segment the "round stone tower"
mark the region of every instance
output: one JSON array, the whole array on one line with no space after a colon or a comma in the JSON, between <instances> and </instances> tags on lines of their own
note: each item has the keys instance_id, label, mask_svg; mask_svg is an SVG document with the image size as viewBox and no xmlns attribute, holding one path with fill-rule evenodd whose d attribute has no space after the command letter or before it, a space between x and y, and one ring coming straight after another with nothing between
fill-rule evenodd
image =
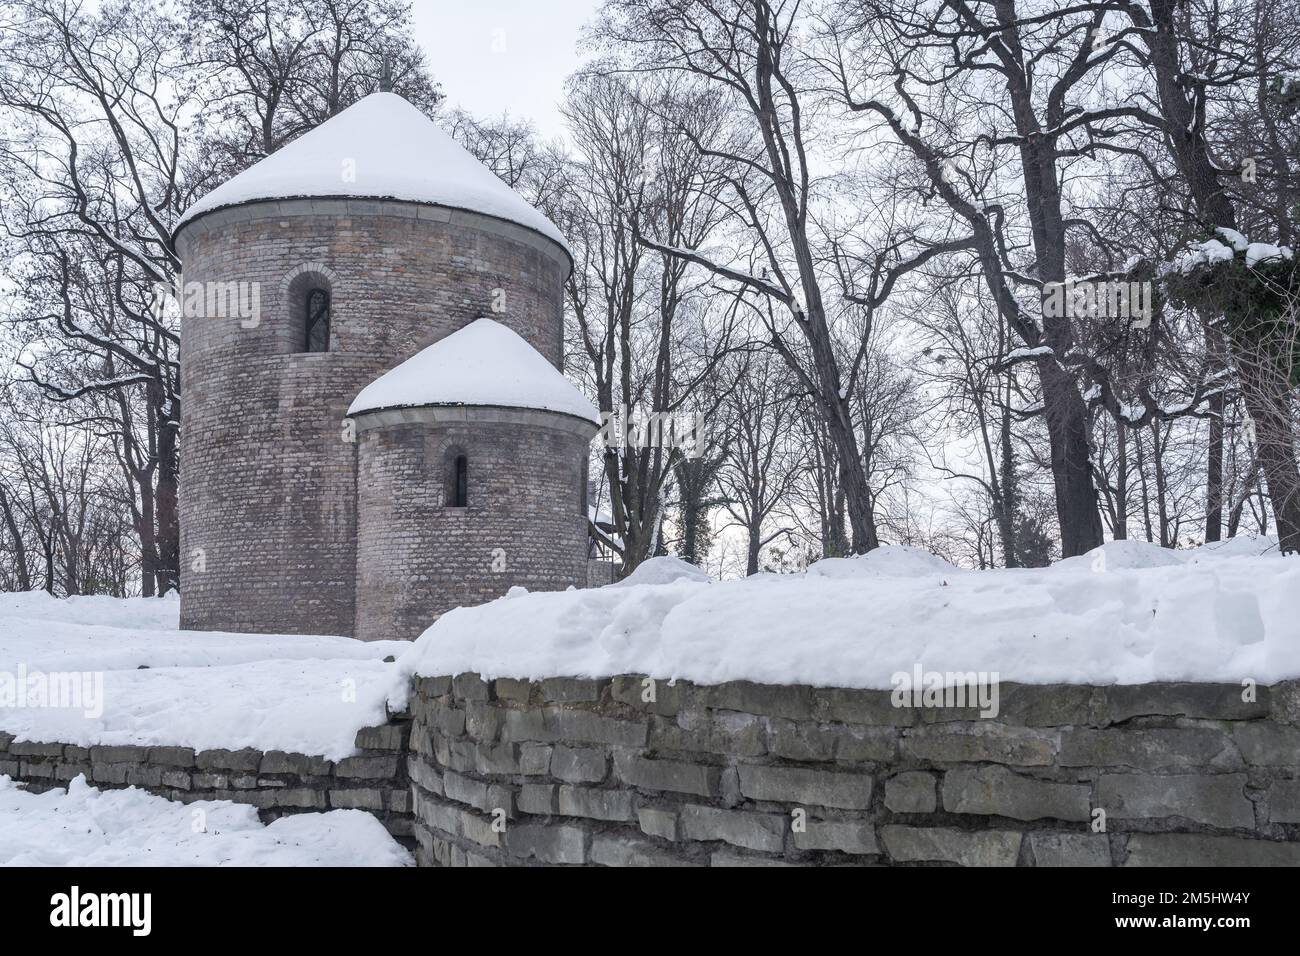
<instances>
[{"instance_id":1,"label":"round stone tower","mask_svg":"<svg viewBox=\"0 0 1300 956\"><path fill-rule=\"evenodd\" d=\"M483 318L430 346L360 392L350 409L358 436L357 636L365 640L416 637L444 610L494 599L515 586L550 591L585 584L587 531L586 474L587 449L600 421L594 406L517 333L489 318Z\"/></svg>"},{"instance_id":2,"label":"round stone tower","mask_svg":"<svg viewBox=\"0 0 1300 956\"><path fill-rule=\"evenodd\" d=\"M187 628L296 633L354 634L357 602L357 431L346 412L359 391L387 371L488 312L555 368L561 363L562 285L572 263L559 230L406 101L392 93L374 93L208 194L186 213L174 235L183 266L181 354L183 463L181 506L181 622ZM513 533L526 540L531 528L520 524Z\"/></svg>"}]
</instances>

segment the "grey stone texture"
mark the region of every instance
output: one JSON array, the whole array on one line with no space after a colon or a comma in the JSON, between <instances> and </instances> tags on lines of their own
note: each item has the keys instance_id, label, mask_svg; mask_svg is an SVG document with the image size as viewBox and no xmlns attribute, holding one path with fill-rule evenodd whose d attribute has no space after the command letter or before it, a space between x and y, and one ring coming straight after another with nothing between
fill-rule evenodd
<instances>
[{"instance_id":1,"label":"grey stone texture","mask_svg":"<svg viewBox=\"0 0 1300 956\"><path fill-rule=\"evenodd\" d=\"M895 708L886 692L738 683L713 686L655 680L649 696L645 675L620 675L607 680L483 681L472 674L415 679L409 761L418 862L425 865L778 866L896 865L947 866L1295 865L1300 859L1300 754L1288 751L1295 729L1286 710L1240 703L1235 685L1151 685L1126 688L1014 686L999 717L975 720L967 710ZM514 794L512 813L495 820L486 808L501 791Z\"/></svg>"},{"instance_id":2,"label":"grey stone texture","mask_svg":"<svg viewBox=\"0 0 1300 956\"><path fill-rule=\"evenodd\" d=\"M422 788L440 787L441 775L417 757L405 754L412 721L397 716L384 725L364 728L357 733L359 753L336 763L323 757L278 751L212 749L201 751L182 746L78 746L46 742L14 742L11 736L0 733L0 772L24 782L33 790L65 785L81 774L100 789L134 786L180 802L219 799L253 805L266 822L286 814L347 808L370 811L398 840L409 841L413 833L409 767L421 775Z\"/></svg>"},{"instance_id":3,"label":"grey stone texture","mask_svg":"<svg viewBox=\"0 0 1300 956\"><path fill-rule=\"evenodd\" d=\"M182 429L186 437L185 493L180 504L183 628L415 638L446 607L497 597L513 585L557 589L587 583L582 471L586 441L595 431L515 421L491 424L450 421L355 425L344 418L354 396L379 375L480 316L489 315L516 331L558 368L562 358L562 285L571 263L559 245L530 230L483 215L398 201L309 199L255 202L206 214L184 225L177 238L186 283L210 289L237 282L258 291L256 316L211 302L181 320ZM306 285L327 285L331 296L331 350L305 353L300 305ZM469 457L470 507L444 509L442 451L461 444ZM506 571L492 571L494 548L505 549Z\"/></svg>"}]
</instances>

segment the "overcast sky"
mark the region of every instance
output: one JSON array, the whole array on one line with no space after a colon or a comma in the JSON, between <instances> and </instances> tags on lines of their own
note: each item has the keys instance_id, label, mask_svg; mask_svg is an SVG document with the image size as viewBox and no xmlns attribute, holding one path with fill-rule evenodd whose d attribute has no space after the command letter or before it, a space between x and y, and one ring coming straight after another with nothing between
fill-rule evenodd
<instances>
[{"instance_id":1,"label":"overcast sky","mask_svg":"<svg viewBox=\"0 0 1300 956\"><path fill-rule=\"evenodd\" d=\"M579 64L575 49L580 27L592 17L598 0L413 0L415 39L426 50L433 75L441 84L449 106L463 106L474 115L486 118L507 111L513 116L532 120L545 138L559 134L562 126L557 105L562 95L564 80Z\"/></svg>"}]
</instances>

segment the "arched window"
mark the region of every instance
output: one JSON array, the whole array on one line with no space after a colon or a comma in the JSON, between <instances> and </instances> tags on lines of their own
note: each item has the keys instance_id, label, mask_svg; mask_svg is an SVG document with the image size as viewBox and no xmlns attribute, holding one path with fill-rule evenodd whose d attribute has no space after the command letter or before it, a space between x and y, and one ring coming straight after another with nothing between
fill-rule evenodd
<instances>
[{"instance_id":1,"label":"arched window","mask_svg":"<svg viewBox=\"0 0 1300 956\"><path fill-rule=\"evenodd\" d=\"M307 263L292 270L286 279L285 292L286 314L283 321L283 340L287 351L303 351L311 353L323 353L331 351L334 276L323 266L317 263Z\"/></svg>"},{"instance_id":2,"label":"arched window","mask_svg":"<svg viewBox=\"0 0 1300 956\"><path fill-rule=\"evenodd\" d=\"M454 447L448 450L446 457L446 495L445 500L448 507L464 508L468 506L468 457L463 448Z\"/></svg>"},{"instance_id":3,"label":"arched window","mask_svg":"<svg viewBox=\"0 0 1300 956\"><path fill-rule=\"evenodd\" d=\"M305 297L305 313L304 317L305 337L305 352L328 352L330 343L330 294L327 289L315 287L308 290Z\"/></svg>"}]
</instances>

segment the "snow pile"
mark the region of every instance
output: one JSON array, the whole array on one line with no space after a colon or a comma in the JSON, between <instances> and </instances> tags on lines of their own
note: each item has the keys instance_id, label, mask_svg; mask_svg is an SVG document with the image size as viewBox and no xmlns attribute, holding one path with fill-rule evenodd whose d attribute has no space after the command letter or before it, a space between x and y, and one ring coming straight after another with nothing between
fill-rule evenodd
<instances>
[{"instance_id":1,"label":"snow pile","mask_svg":"<svg viewBox=\"0 0 1300 956\"><path fill-rule=\"evenodd\" d=\"M621 587L666 584L681 580L704 582L712 580L709 575L694 565L673 556L658 556L643 562L626 578L612 586Z\"/></svg>"},{"instance_id":2,"label":"snow pile","mask_svg":"<svg viewBox=\"0 0 1300 956\"><path fill-rule=\"evenodd\" d=\"M400 670L382 659L408 650L407 642L361 642L342 637L178 631L176 600L91 598L54 599L41 592L0 595L0 729L22 740L55 741L85 746L122 744L188 746L198 749L253 747L306 753L336 760L355 753L354 740L357 729L386 722L389 702L401 705L406 697ZM37 675L76 674L83 693L74 706L53 706L21 688Z\"/></svg>"},{"instance_id":3,"label":"snow pile","mask_svg":"<svg viewBox=\"0 0 1300 956\"><path fill-rule=\"evenodd\" d=\"M414 106L395 93L378 92L369 95L215 189L188 208L175 229L213 210L256 200L327 197L394 199L434 204L482 213L526 226L569 249L560 230Z\"/></svg>"},{"instance_id":4,"label":"snow pile","mask_svg":"<svg viewBox=\"0 0 1300 956\"><path fill-rule=\"evenodd\" d=\"M1178 553L1142 543L1114 542L1090 554L1043 569L963 571L914 548L885 548L861 557L819 562L803 575L759 574L743 580L708 583L690 579L522 595L444 614L398 662L404 670L427 676L476 671L489 677L606 676L632 672L709 683L733 680L889 689L893 675L921 664L926 670L997 672L1002 680L1035 683L1136 683L1150 681L1271 681L1300 677L1300 559L1280 557L1264 538L1245 543Z\"/></svg>"},{"instance_id":5,"label":"snow pile","mask_svg":"<svg viewBox=\"0 0 1300 956\"><path fill-rule=\"evenodd\" d=\"M1209 266L1233 259L1236 253L1242 253L1247 267L1254 268L1265 263L1293 259L1293 252L1290 247L1258 242L1251 242L1239 231L1224 227L1217 227L1217 231L1223 240L1212 238L1202 242L1193 244L1190 250L1173 261L1164 271L1177 271L1186 276L1202 266Z\"/></svg>"},{"instance_id":6,"label":"snow pile","mask_svg":"<svg viewBox=\"0 0 1300 956\"><path fill-rule=\"evenodd\" d=\"M20 788L8 777L0 775L0 866L405 866L413 862L409 853L397 844L373 815L356 809L287 816L264 826L251 806L222 801L173 802L135 788L101 791L87 784L83 775L72 780L66 791L55 789L39 795Z\"/></svg>"},{"instance_id":7,"label":"snow pile","mask_svg":"<svg viewBox=\"0 0 1300 956\"><path fill-rule=\"evenodd\" d=\"M351 403L349 415L380 409L437 405L491 406L549 410L601 423L597 408L549 362L516 332L492 319L483 317L429 346L366 386Z\"/></svg>"}]
</instances>

